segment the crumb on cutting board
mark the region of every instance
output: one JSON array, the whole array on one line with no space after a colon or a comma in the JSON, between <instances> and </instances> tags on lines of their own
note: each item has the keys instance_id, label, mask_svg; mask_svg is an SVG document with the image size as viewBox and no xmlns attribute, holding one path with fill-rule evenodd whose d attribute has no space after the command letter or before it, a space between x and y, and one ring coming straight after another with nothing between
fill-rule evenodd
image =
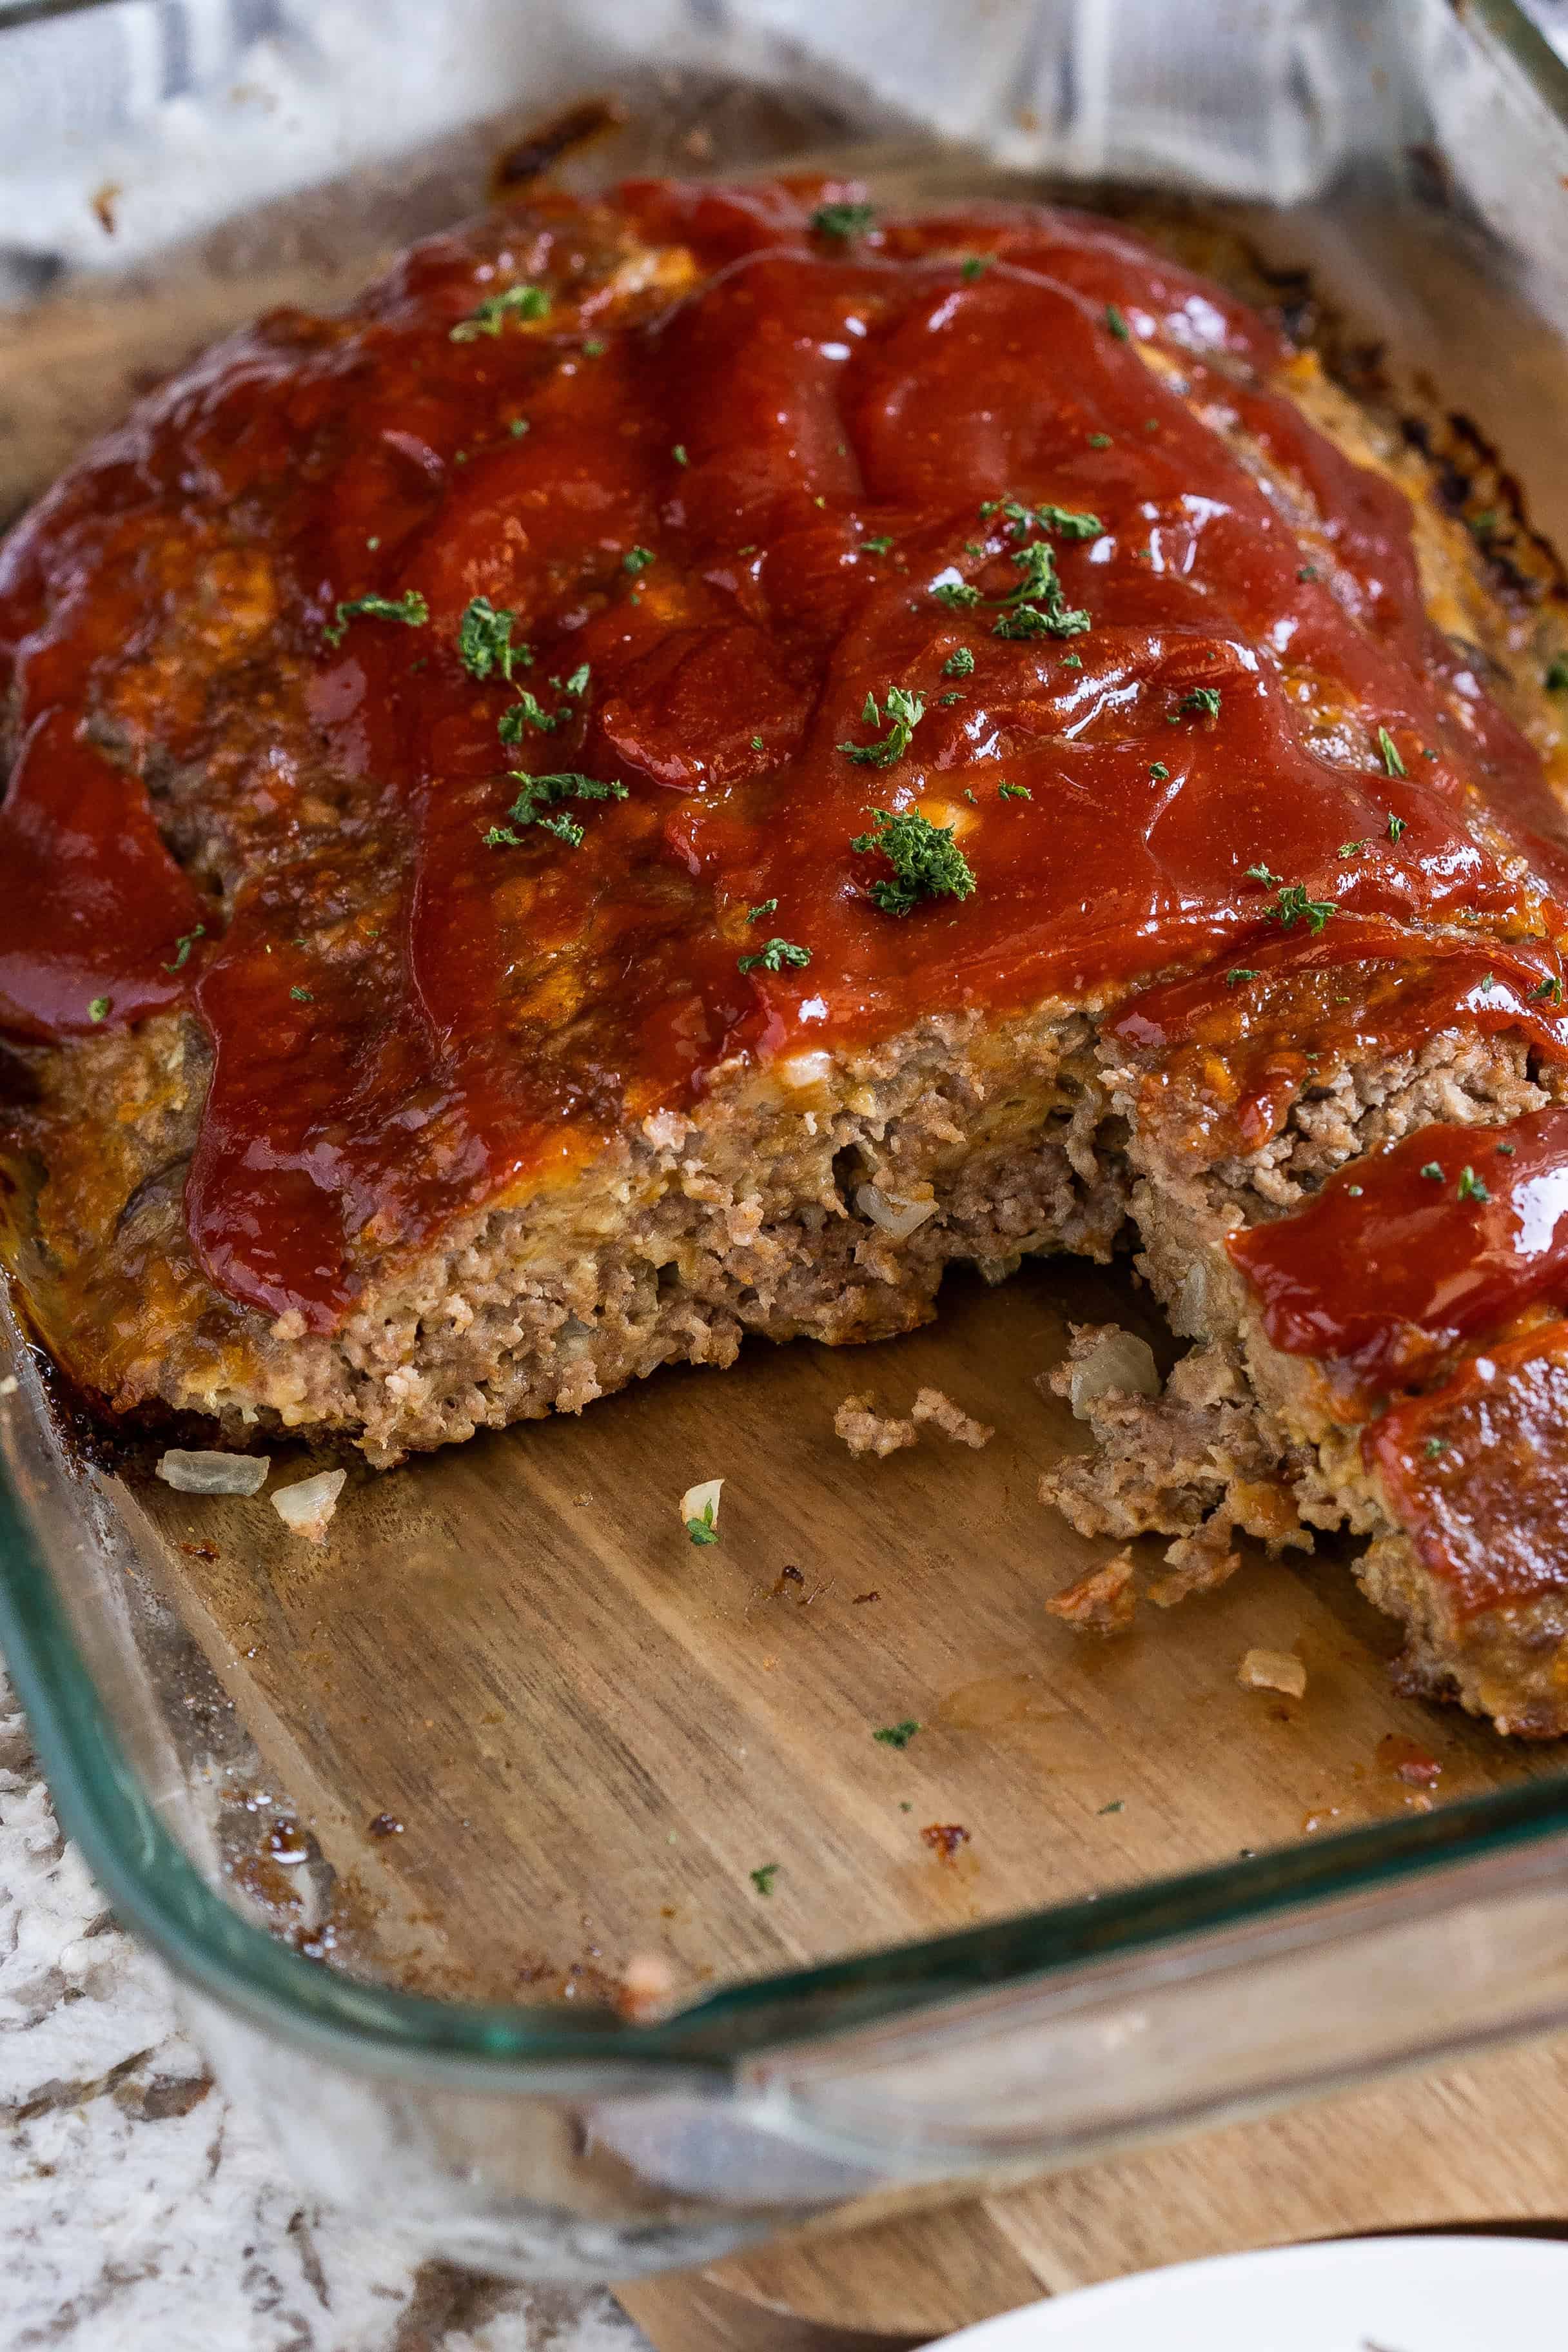
<instances>
[{"instance_id":1,"label":"crumb on cutting board","mask_svg":"<svg viewBox=\"0 0 1568 2352\"><path fill-rule=\"evenodd\" d=\"M834 1430L854 1455L876 1454L882 1457L918 1442L919 1432L913 1419L885 1415L875 1412L870 1393L847 1396L835 1414Z\"/></svg>"},{"instance_id":2,"label":"crumb on cutting board","mask_svg":"<svg viewBox=\"0 0 1568 2352\"><path fill-rule=\"evenodd\" d=\"M1137 1599L1134 1584L1134 1565L1131 1552L1125 1549L1045 1602L1046 1609L1077 1632L1108 1638L1128 1632L1132 1624Z\"/></svg>"},{"instance_id":3,"label":"crumb on cutting board","mask_svg":"<svg viewBox=\"0 0 1568 2352\"><path fill-rule=\"evenodd\" d=\"M1237 1667L1237 1680L1243 1688L1267 1690L1299 1698L1304 1695L1307 1684L1307 1673L1304 1662L1293 1653L1255 1648L1245 1653Z\"/></svg>"},{"instance_id":4,"label":"crumb on cutting board","mask_svg":"<svg viewBox=\"0 0 1568 2352\"><path fill-rule=\"evenodd\" d=\"M921 1387L918 1392L912 1409L912 1419L917 1423L931 1422L952 1440L977 1450L984 1447L994 1434L994 1426L981 1423L967 1414L942 1391L933 1387Z\"/></svg>"}]
</instances>

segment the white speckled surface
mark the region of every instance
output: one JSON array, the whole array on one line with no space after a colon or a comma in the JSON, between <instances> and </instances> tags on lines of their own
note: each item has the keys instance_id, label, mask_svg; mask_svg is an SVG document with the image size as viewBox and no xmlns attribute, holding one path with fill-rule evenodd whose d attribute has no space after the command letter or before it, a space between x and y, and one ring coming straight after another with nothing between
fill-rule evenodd
<instances>
[{"instance_id":1,"label":"white speckled surface","mask_svg":"<svg viewBox=\"0 0 1568 2352\"><path fill-rule=\"evenodd\" d=\"M179 2028L163 1971L112 1923L75 1851L62 1841L22 1719L0 1678L0 2118L5 2133L0 2176L0 2347L12 2352L644 2352L645 2340L604 2294L484 2283L435 2263L411 2266L392 2234L306 2206L279 2173L268 2148L209 2082L198 2053Z\"/></svg>"}]
</instances>

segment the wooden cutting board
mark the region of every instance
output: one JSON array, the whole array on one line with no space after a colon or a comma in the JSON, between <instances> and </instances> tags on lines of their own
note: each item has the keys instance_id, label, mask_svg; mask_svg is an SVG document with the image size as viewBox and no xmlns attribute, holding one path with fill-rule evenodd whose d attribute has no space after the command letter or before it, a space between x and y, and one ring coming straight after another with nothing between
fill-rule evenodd
<instances>
[{"instance_id":1,"label":"wooden cutting board","mask_svg":"<svg viewBox=\"0 0 1568 2352\"><path fill-rule=\"evenodd\" d=\"M698 2272L638 2282L617 2297L661 2352L895 2352L1032 2301L1165 2263L1314 2238L1409 2229L1500 2226L1568 2231L1568 2039L1523 2046L1414 2080L1333 2098L1266 2121L1240 2125L1051 2177L1030 2187L835 2235L803 2236Z\"/></svg>"}]
</instances>

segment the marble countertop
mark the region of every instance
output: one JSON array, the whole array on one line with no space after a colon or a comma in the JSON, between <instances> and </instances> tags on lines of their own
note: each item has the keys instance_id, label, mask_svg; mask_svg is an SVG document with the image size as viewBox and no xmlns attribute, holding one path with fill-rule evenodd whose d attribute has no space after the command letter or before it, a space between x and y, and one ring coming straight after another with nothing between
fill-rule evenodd
<instances>
[{"instance_id":1,"label":"marble countertop","mask_svg":"<svg viewBox=\"0 0 1568 2352\"><path fill-rule=\"evenodd\" d=\"M412 2264L391 2235L306 2203L281 2175L262 2137L222 2096L178 2022L163 1971L115 1925L75 1851L61 1837L22 1717L0 1678L0 2112L6 2145L0 2178L0 2344L9 2352L647 2352L646 2340L604 2293L481 2281L437 2262Z\"/></svg>"}]
</instances>

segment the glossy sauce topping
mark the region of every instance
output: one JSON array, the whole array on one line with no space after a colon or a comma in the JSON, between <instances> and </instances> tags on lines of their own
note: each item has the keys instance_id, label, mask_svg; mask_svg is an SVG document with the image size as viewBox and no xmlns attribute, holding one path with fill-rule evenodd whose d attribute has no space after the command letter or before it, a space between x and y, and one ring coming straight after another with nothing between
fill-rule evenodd
<instances>
[{"instance_id":1,"label":"glossy sauce topping","mask_svg":"<svg viewBox=\"0 0 1568 2352\"><path fill-rule=\"evenodd\" d=\"M1438 1123L1424 1126L1383 1153L1359 1160L1334 1175L1303 1210L1233 1236L1228 1248L1260 1297L1265 1330L1273 1345L1288 1353L1330 1360L1346 1393L1362 1405L1435 1379L1464 1341L1514 1323L1528 1308L1568 1307L1568 1108L1554 1106L1496 1129Z\"/></svg>"},{"instance_id":2,"label":"glossy sauce topping","mask_svg":"<svg viewBox=\"0 0 1568 2352\"><path fill-rule=\"evenodd\" d=\"M14 666L22 751L0 819L0 1026L47 1038L192 1002L216 1049L186 1214L202 1263L232 1298L330 1330L353 1305L364 1260L580 1164L628 1119L699 1097L719 1065L879 1038L931 1009L988 1013L1194 971L1187 1002L1142 1003L1145 1024L1253 1022L1264 1057L1291 1036L1227 970L1274 971L1329 937L1373 995L1407 977L1423 1022L1475 1010L1486 958L1512 992L1507 1012L1558 1055L1568 1043L1554 945L1568 876L1538 757L1424 613L1403 493L1319 436L1272 382L1290 356L1264 320L1113 228L1073 215L1001 207L843 235L811 217L819 194L637 184L600 212L558 201L419 247L341 320L278 313L158 392L46 500L0 559L0 651ZM952 826L975 887L889 912L883 855L853 846L879 807ZM461 619L477 596L512 612L531 664L479 679L458 658ZM507 821L520 785L513 771L620 786L625 797L535 800L583 840ZM997 633L1049 547L1058 586L1016 635ZM357 615L330 642L337 605L374 594L408 617ZM894 689L922 706L900 744L888 700ZM749 963L773 937L810 958Z\"/></svg>"}]
</instances>

